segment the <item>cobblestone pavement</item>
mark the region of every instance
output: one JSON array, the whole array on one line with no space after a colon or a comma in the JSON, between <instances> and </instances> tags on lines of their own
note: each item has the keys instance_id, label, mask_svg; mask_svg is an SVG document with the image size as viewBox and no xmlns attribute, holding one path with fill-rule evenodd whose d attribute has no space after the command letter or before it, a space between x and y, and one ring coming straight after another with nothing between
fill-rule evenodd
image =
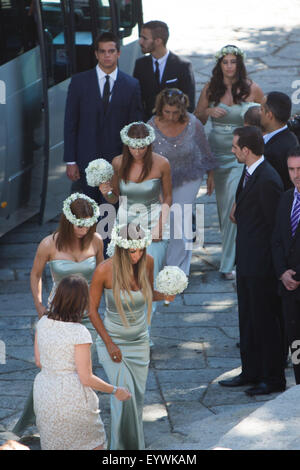
<instances>
[{"instance_id":1,"label":"cobblestone pavement","mask_svg":"<svg viewBox=\"0 0 300 470\"><path fill-rule=\"evenodd\" d=\"M155 345L151 354L151 361L144 410L144 423L146 446L150 449L207 449L216 445L220 437L235 424L266 401L274 398L276 393L265 397L247 397L243 388L227 390L219 386L217 382L220 378L235 375L239 370L237 302L234 282L221 280L218 268L221 247L215 200L214 196L207 197L204 185L199 192L198 202L205 205L205 247L195 247L188 289L168 307L161 306L153 321L152 332ZM251 76L266 92L277 89L285 92L293 98L293 112L300 111L295 81L299 79L300 60L300 27L295 24L297 1L289 2L288 14L275 0L271 3L278 15L274 21L266 16L259 2L253 2L248 17L242 6L234 21L231 15L237 2L229 1L222 29L217 14L215 22L208 23L199 15L201 23L193 30L196 20L191 18L192 24L188 36L186 22L183 37L176 41L173 33L173 49L191 59L195 70L198 97L203 84L208 80L213 64L213 53L226 43L237 44L247 51L247 68ZM34 364L33 345L33 325L37 319L30 291L29 274L38 242L56 228L57 220L39 227L34 218L0 239L0 442L7 439L21 412L35 376L38 371ZM100 402L104 424L109 432L109 396L100 395ZM36 428L28 428L28 444L33 449L39 449L39 441ZM166 15L168 1L163 1L161 7L162 15L156 14L151 18L146 7L147 19L170 17ZM52 285L48 271L43 278L44 294L46 299ZM286 369L288 386L295 384L291 367ZM213 8L216 2L212 1L207 6L213 18ZM105 379L103 370L98 366L96 372ZM155 8L157 0L151 0Z\"/></svg>"}]
</instances>

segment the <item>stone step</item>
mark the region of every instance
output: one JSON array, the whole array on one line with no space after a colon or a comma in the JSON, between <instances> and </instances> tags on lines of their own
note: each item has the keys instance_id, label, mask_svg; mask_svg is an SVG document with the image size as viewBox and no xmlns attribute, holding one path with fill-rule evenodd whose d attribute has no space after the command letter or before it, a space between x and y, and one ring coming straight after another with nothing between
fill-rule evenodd
<instances>
[{"instance_id":1,"label":"stone step","mask_svg":"<svg viewBox=\"0 0 300 470\"><path fill-rule=\"evenodd\" d=\"M300 450L300 385L295 385L273 399L265 403L234 426L224 434L217 444L218 446L228 448L235 450Z\"/></svg>"}]
</instances>

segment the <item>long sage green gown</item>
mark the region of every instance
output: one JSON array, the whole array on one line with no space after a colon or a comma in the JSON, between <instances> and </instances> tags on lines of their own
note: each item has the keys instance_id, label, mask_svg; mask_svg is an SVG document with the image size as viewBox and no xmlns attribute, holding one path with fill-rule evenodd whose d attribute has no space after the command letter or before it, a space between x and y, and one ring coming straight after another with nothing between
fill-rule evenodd
<instances>
[{"instance_id":1,"label":"long sage green gown","mask_svg":"<svg viewBox=\"0 0 300 470\"><path fill-rule=\"evenodd\" d=\"M123 220L128 222L140 223L143 228L151 231L158 222L161 211L161 204L159 199L161 192L161 178L152 178L139 183L128 181L126 184L124 180L120 180L120 190L121 200L117 216L119 223L123 224ZM168 243L169 226L166 224L164 231L162 240L158 242L153 242L147 249L147 253L154 257L154 279L164 265Z\"/></svg>"},{"instance_id":2,"label":"long sage green gown","mask_svg":"<svg viewBox=\"0 0 300 470\"><path fill-rule=\"evenodd\" d=\"M152 178L139 183L128 181L126 184L124 180L120 180L120 192L121 200L117 217L118 222L122 225L131 222L140 223L143 228L151 231L155 226L159 219L161 211L160 195L161 193L161 178ZM147 253L153 257L154 261L154 271L153 275L155 280L159 271L163 269L166 260L166 256L169 240L169 224L166 222L163 233L163 239L157 242L152 242L147 248ZM152 302L152 307L151 318L157 307L156 302ZM149 333L150 335L150 326Z\"/></svg>"},{"instance_id":3,"label":"long sage green gown","mask_svg":"<svg viewBox=\"0 0 300 470\"><path fill-rule=\"evenodd\" d=\"M59 283L63 278L72 274L81 274L87 281L90 284L96 265L96 256L92 256L82 261L78 262L71 260L53 260L48 262L52 278L53 284L51 292L48 298L48 306L53 298L57 287ZM21 435L23 430L28 426L35 425L35 416L33 408L33 389L32 389L24 407L23 413L12 431L17 435ZM92 356L94 361L97 357L95 344L97 333L86 314L82 320L82 324L87 327L92 336L93 342L91 349Z\"/></svg>"},{"instance_id":4,"label":"long sage green gown","mask_svg":"<svg viewBox=\"0 0 300 470\"><path fill-rule=\"evenodd\" d=\"M212 151L216 157L219 166L214 169L214 177L215 189L219 222L222 238L222 251L219 271L223 273L228 273L232 271L235 265L235 249L236 225L230 221L229 216L235 200L236 189L242 174L243 169L243 165L239 163L231 150L232 148L233 132L235 128L243 126L244 114L250 107L259 104L252 102L243 102L240 104L235 104L231 106L222 103L218 103L218 107L225 109L228 113L220 118L211 118L212 124L212 129L209 134L208 138Z\"/></svg>"},{"instance_id":5,"label":"long sage green gown","mask_svg":"<svg viewBox=\"0 0 300 470\"><path fill-rule=\"evenodd\" d=\"M109 444L109 450L140 450L145 448L142 417L144 399L150 356L149 340L145 315L145 301L141 291L131 291L132 301L128 294L120 295L123 307L129 326L124 326L115 304L113 293L112 289L104 289L106 307L104 321L105 328L115 344L119 347L122 353L122 359L120 363L113 362L100 336L97 337L96 344L99 361L102 365L107 375L109 382L117 386L125 387L131 392L132 396L130 400L122 402L111 395L111 424ZM130 309L126 304L124 295L126 295Z\"/></svg>"}]
</instances>

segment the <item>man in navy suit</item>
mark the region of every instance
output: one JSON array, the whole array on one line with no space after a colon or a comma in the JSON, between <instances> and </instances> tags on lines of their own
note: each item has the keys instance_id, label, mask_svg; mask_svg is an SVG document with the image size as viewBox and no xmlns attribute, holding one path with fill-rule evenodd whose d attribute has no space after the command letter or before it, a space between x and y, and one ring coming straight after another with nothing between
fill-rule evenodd
<instances>
[{"instance_id":1,"label":"man in navy suit","mask_svg":"<svg viewBox=\"0 0 300 470\"><path fill-rule=\"evenodd\" d=\"M118 69L118 60L120 56L120 46L118 38L110 32L100 34L95 43L95 53L98 63L96 67L92 69L73 76L68 91L65 114L64 137L64 160L67 165L67 176L73 181L80 180L81 188L84 193L100 203L104 201L98 188L89 187L86 182L85 169L92 160L99 158L103 158L110 162L116 156L122 152L122 144L120 136L120 131L125 125L142 119L142 109L139 83L136 79L124 73Z\"/></svg>"},{"instance_id":2,"label":"man in navy suit","mask_svg":"<svg viewBox=\"0 0 300 470\"><path fill-rule=\"evenodd\" d=\"M300 217L300 145L288 151L287 166L289 174L293 187L285 192L281 197L277 214L277 220L272 240L273 256L275 268L279 284L279 292L282 298L283 311L287 335L292 355L292 360L296 384L300 384L300 279L300 227L299 223Z\"/></svg>"},{"instance_id":3,"label":"man in navy suit","mask_svg":"<svg viewBox=\"0 0 300 470\"><path fill-rule=\"evenodd\" d=\"M189 111L193 112L195 105L195 82L191 63L179 57L167 49L167 43L169 36L169 32L167 24L161 21L149 21L142 26L139 43L143 54L149 54L147 56L137 59L133 75L139 80L141 88L142 100L144 111L144 120L147 121L152 116L156 97L159 92L166 87L179 89L189 97Z\"/></svg>"}]
</instances>

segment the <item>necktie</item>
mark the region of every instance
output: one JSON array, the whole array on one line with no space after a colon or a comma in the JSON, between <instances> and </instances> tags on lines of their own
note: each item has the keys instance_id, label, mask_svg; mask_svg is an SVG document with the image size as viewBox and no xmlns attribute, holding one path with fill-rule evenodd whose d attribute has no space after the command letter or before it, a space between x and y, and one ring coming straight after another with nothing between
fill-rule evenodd
<instances>
[{"instance_id":1,"label":"necktie","mask_svg":"<svg viewBox=\"0 0 300 470\"><path fill-rule=\"evenodd\" d=\"M106 75L106 80L103 91L103 98L104 112L105 114L108 106L110 94L110 84L109 75Z\"/></svg>"},{"instance_id":2,"label":"necktie","mask_svg":"<svg viewBox=\"0 0 300 470\"><path fill-rule=\"evenodd\" d=\"M155 78L156 86L159 91L160 88L160 77L159 64L157 60L155 62Z\"/></svg>"},{"instance_id":3,"label":"necktie","mask_svg":"<svg viewBox=\"0 0 300 470\"><path fill-rule=\"evenodd\" d=\"M246 169L244 176L243 184L243 188L245 187L251 175L250 174Z\"/></svg>"},{"instance_id":4,"label":"necktie","mask_svg":"<svg viewBox=\"0 0 300 470\"><path fill-rule=\"evenodd\" d=\"M295 201L291 215L291 224L292 236L294 236L298 225L300 213L300 195L296 194L296 198Z\"/></svg>"}]
</instances>

